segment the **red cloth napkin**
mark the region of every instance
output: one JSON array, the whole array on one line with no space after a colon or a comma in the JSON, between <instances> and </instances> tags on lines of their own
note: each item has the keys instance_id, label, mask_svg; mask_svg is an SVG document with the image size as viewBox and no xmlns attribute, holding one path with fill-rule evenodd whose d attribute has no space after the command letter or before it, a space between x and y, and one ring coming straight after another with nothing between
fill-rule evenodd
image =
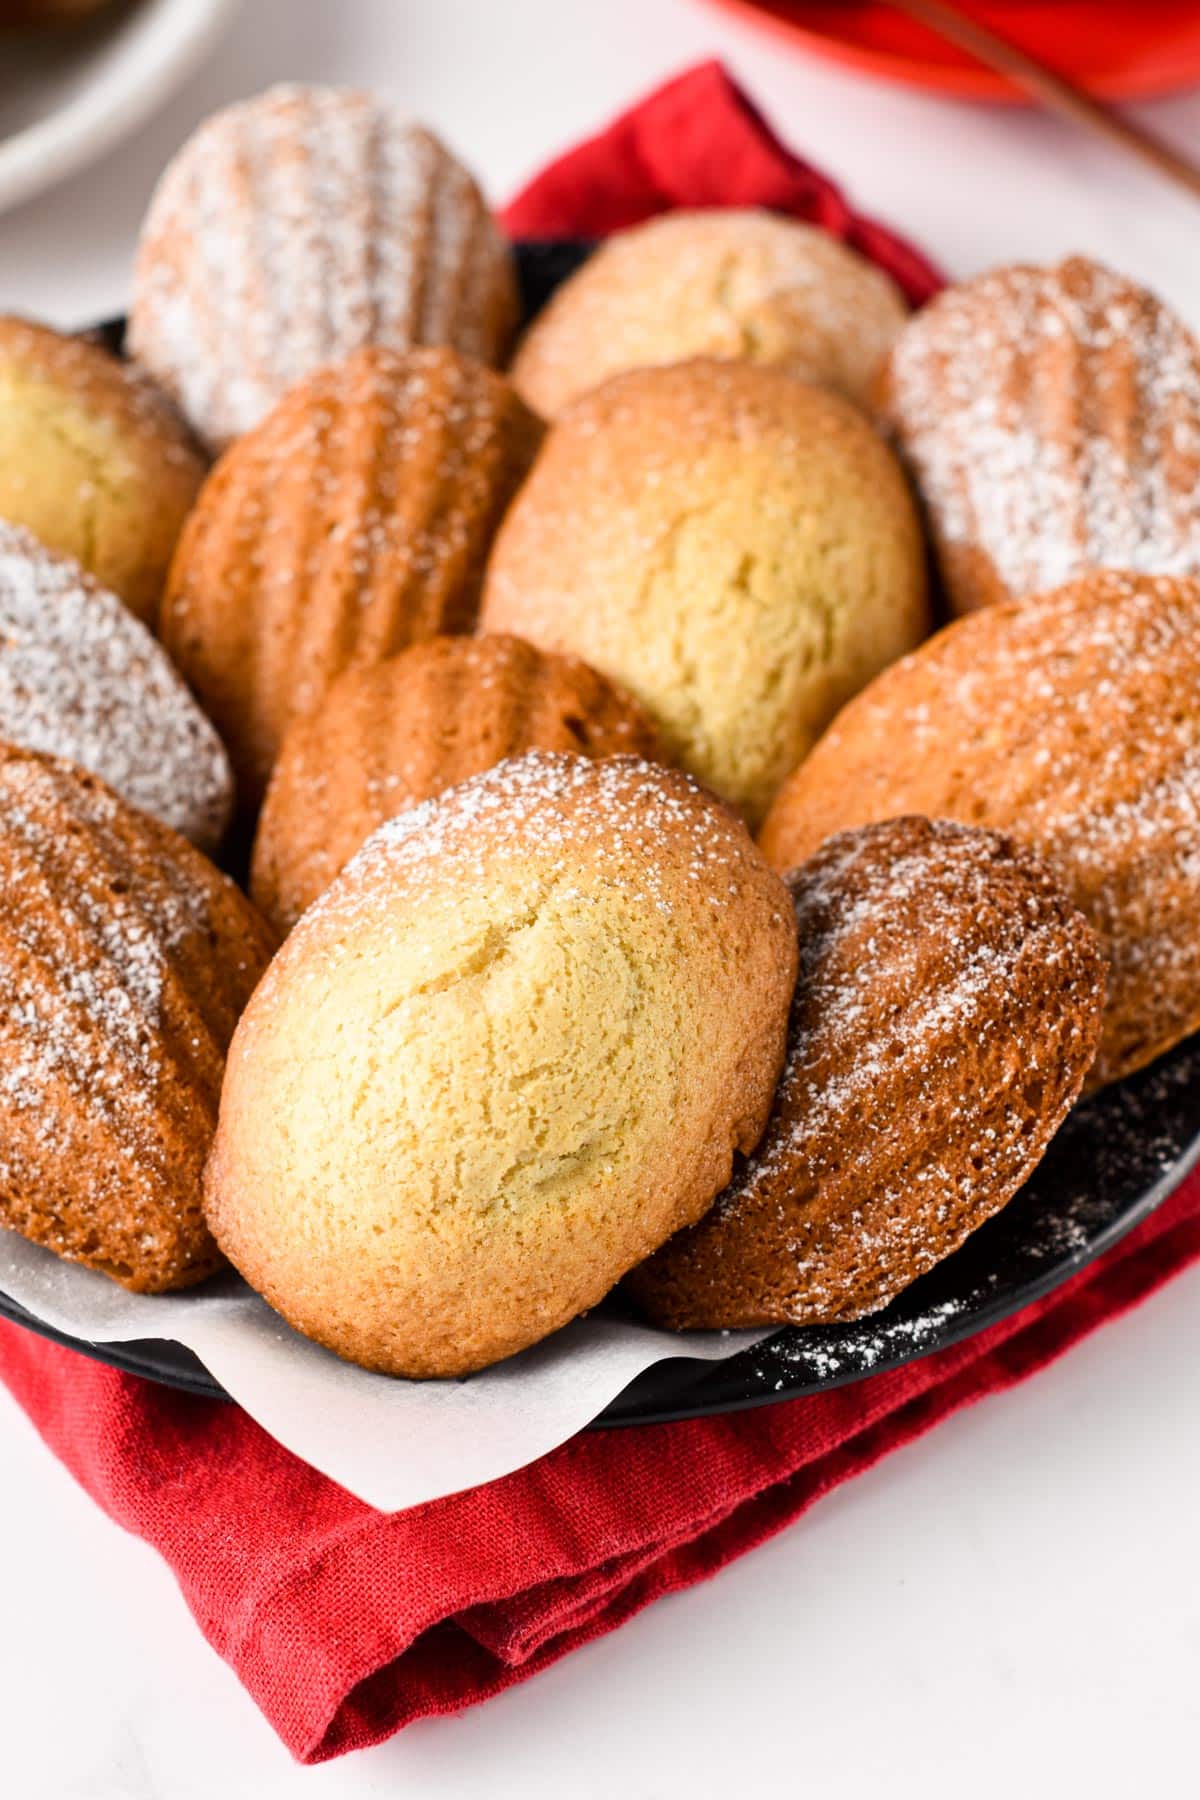
<instances>
[{"instance_id":1,"label":"red cloth napkin","mask_svg":"<svg viewBox=\"0 0 1200 1800\"><path fill-rule=\"evenodd\" d=\"M959 1347L846 1389L737 1416L581 1435L529 1468L483 1488L391 1516L377 1513L282 1449L235 1406L195 1399L118 1374L11 1325L0 1326L0 1376L75 1478L116 1521L160 1550L207 1640L229 1662L295 1757L312 1763L379 1741L416 1718L464 1707L532 1674L588 1639L613 1628L659 1595L701 1579L796 1518L817 1498L960 1407L1020 1380L1200 1257L1200 1176L1195 1176L1105 1260L1035 1307ZM759 200L822 219L892 268L915 297L937 282L933 271L895 238L852 217L833 188L776 144L720 70L710 65L671 84L590 144L559 162L515 203L509 220L525 231L592 233L668 204Z\"/></svg>"},{"instance_id":2,"label":"red cloth napkin","mask_svg":"<svg viewBox=\"0 0 1200 1800\"><path fill-rule=\"evenodd\" d=\"M890 273L914 305L924 302L944 284L940 272L919 251L887 228L853 211L836 185L778 141L755 108L719 63L710 61L670 81L598 133L552 163L511 202L502 219L511 237L602 236L673 208L764 206L818 225L851 245Z\"/></svg>"}]
</instances>

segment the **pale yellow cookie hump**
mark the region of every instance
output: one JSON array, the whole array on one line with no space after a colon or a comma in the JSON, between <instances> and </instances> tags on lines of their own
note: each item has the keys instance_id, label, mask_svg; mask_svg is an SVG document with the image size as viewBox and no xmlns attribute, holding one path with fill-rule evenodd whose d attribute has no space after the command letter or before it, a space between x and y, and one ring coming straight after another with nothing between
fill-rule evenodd
<instances>
[{"instance_id":1,"label":"pale yellow cookie hump","mask_svg":"<svg viewBox=\"0 0 1200 1800\"><path fill-rule=\"evenodd\" d=\"M681 1226L698 1219L762 1132L779 1072L798 952L789 898L738 821L687 777L629 756L600 761L538 751L510 760L382 826L291 935L245 1013L231 1052L217 1140L206 1176L206 1212L217 1241L249 1281L296 1327L351 1361L414 1377L464 1374L522 1349L598 1302L620 1277Z\"/></svg>"},{"instance_id":2,"label":"pale yellow cookie hump","mask_svg":"<svg viewBox=\"0 0 1200 1800\"><path fill-rule=\"evenodd\" d=\"M572 400L624 370L711 356L778 364L864 403L881 362L909 315L903 296L889 277L828 232L754 208L674 212L610 237L558 291L526 332L513 363L513 381L529 404L545 418L556 417Z\"/></svg>"},{"instance_id":3,"label":"pale yellow cookie hump","mask_svg":"<svg viewBox=\"0 0 1200 1800\"><path fill-rule=\"evenodd\" d=\"M653 716L670 755L757 824L777 789L842 704L881 669L917 644L930 628L922 539L915 508L897 462L853 405L778 368L703 360L621 375L573 405L552 429L496 540L485 581L481 628L523 636L544 649L577 655L630 691Z\"/></svg>"},{"instance_id":4,"label":"pale yellow cookie hump","mask_svg":"<svg viewBox=\"0 0 1200 1800\"><path fill-rule=\"evenodd\" d=\"M154 626L174 545L204 476L205 464L182 422L145 376L95 343L12 317L0 319L0 519L30 530L45 546L73 557L105 587L117 594L139 619Z\"/></svg>"}]
</instances>

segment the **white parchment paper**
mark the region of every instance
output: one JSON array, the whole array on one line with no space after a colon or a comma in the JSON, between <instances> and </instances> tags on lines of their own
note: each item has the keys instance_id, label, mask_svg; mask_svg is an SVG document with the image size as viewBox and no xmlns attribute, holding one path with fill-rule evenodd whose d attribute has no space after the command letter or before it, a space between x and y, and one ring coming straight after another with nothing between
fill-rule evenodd
<instances>
[{"instance_id":1,"label":"white parchment paper","mask_svg":"<svg viewBox=\"0 0 1200 1800\"><path fill-rule=\"evenodd\" d=\"M644 1369L670 1356L715 1361L752 1346L765 1332L675 1334L598 1314L575 1322L543 1343L492 1369L463 1380L412 1382L369 1373L344 1362L295 1333L232 1271L178 1296L133 1296L100 1275L64 1262L12 1233L0 1232L0 1289L45 1323L94 1344L160 1337L186 1345L259 1425L294 1453L381 1511L399 1510L495 1479L533 1461L585 1426Z\"/></svg>"}]
</instances>

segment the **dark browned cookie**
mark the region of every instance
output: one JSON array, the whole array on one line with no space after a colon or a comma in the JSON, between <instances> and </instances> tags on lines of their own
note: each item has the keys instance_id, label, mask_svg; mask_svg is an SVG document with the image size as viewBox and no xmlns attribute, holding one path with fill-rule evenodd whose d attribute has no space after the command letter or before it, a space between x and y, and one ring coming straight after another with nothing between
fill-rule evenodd
<instances>
[{"instance_id":1,"label":"dark browned cookie","mask_svg":"<svg viewBox=\"0 0 1200 1800\"><path fill-rule=\"evenodd\" d=\"M129 806L94 776L65 761L0 745L0 1144L0 1224L137 1292L156 1292L189 1285L211 1272L221 1260L201 1214L201 1177L215 1125L226 1047L272 949L268 929L236 887L178 834Z\"/></svg>"},{"instance_id":2,"label":"dark browned cookie","mask_svg":"<svg viewBox=\"0 0 1200 1800\"><path fill-rule=\"evenodd\" d=\"M1007 1202L1031 1172L1080 1090L1098 1040L1104 992L1103 958L1095 935L1037 858L996 833L911 816L840 834L788 879L799 929L800 969L790 1020L788 1057L770 1122L758 1148L703 1220L678 1235L628 1279L636 1300L653 1319L673 1328L829 1323L873 1313L949 1253Z\"/></svg>"},{"instance_id":3,"label":"dark browned cookie","mask_svg":"<svg viewBox=\"0 0 1200 1800\"><path fill-rule=\"evenodd\" d=\"M834 831L904 813L953 818L1009 833L1042 856L1101 936L1109 967L1106 1025L1089 1085L1096 1086L1133 1072L1200 1027L1200 582L1096 572L1050 595L998 606L955 623L878 678L848 706L781 790L762 831L763 848L780 869L798 864Z\"/></svg>"},{"instance_id":4,"label":"dark browned cookie","mask_svg":"<svg viewBox=\"0 0 1200 1800\"><path fill-rule=\"evenodd\" d=\"M510 757L534 749L574 753L596 758L628 753L661 761L655 728L633 698L577 658L552 655L512 637L443 636L418 645L373 667L349 670L340 677L316 712L292 725L274 771L258 825L251 881L252 897L279 932L285 935L381 823Z\"/></svg>"}]
</instances>

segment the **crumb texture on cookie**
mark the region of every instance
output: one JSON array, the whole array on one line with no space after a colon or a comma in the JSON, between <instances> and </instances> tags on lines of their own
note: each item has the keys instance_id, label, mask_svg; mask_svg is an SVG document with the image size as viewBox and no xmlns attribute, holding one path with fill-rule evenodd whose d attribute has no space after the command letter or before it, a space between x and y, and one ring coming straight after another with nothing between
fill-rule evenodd
<instances>
[{"instance_id":1,"label":"crumb texture on cookie","mask_svg":"<svg viewBox=\"0 0 1200 1800\"><path fill-rule=\"evenodd\" d=\"M576 654L629 689L654 717L668 753L757 824L774 793L842 703L884 666L920 641L929 628L923 547L916 511L896 461L850 402L808 385L780 368L709 360L621 375L579 401L553 427L497 538L486 577L481 627L522 636L549 650Z\"/></svg>"},{"instance_id":2,"label":"crumb texture on cookie","mask_svg":"<svg viewBox=\"0 0 1200 1800\"><path fill-rule=\"evenodd\" d=\"M1185 576L1200 574L1200 346L1179 318L1148 291L1090 260L1076 256L1053 268L1014 265L945 291L911 320L893 350L883 380L881 413L913 472L924 502L952 608L959 613L1056 586L1094 566Z\"/></svg>"},{"instance_id":3,"label":"crumb texture on cookie","mask_svg":"<svg viewBox=\"0 0 1200 1800\"><path fill-rule=\"evenodd\" d=\"M156 1292L192 1284L221 1261L201 1215L201 1177L216 1120L225 1048L271 948L269 933L247 900L184 839L128 806L98 779L65 762L5 746L0 748L0 1029L0 1224L135 1291Z\"/></svg>"},{"instance_id":4,"label":"crumb texture on cookie","mask_svg":"<svg viewBox=\"0 0 1200 1800\"><path fill-rule=\"evenodd\" d=\"M161 646L127 609L70 558L51 553L29 533L0 522L0 741L65 758L98 775L129 803L175 829L205 851L215 851L229 822L233 801L232 770L217 733L195 703Z\"/></svg>"},{"instance_id":5,"label":"crumb texture on cookie","mask_svg":"<svg viewBox=\"0 0 1200 1800\"><path fill-rule=\"evenodd\" d=\"M1099 934L1110 966L1105 1028L1090 1084L1112 1081L1148 1063L1200 1025L1200 582L1098 572L1045 596L999 605L956 622L880 677L846 709L780 793L762 832L763 847L778 868L799 864L833 831L906 812L953 818L1005 831L1042 855Z\"/></svg>"},{"instance_id":6,"label":"crumb texture on cookie","mask_svg":"<svg viewBox=\"0 0 1200 1800\"><path fill-rule=\"evenodd\" d=\"M1038 859L995 833L910 816L839 834L788 878L799 934L800 967L791 1016L786 1064L764 1139L708 1214L629 1277L629 1290L654 1320L675 1328L832 1323L877 1311L1003 1206L1032 1171L1078 1094L1099 1039L1105 968L1096 936Z\"/></svg>"},{"instance_id":7,"label":"crumb texture on cookie","mask_svg":"<svg viewBox=\"0 0 1200 1800\"><path fill-rule=\"evenodd\" d=\"M556 418L572 400L624 370L711 356L784 364L802 376L863 403L885 354L909 316L905 299L889 276L823 229L760 210L734 208L670 213L609 237L556 292L525 334L512 364L513 381L530 405L545 418Z\"/></svg>"},{"instance_id":8,"label":"crumb texture on cookie","mask_svg":"<svg viewBox=\"0 0 1200 1800\"><path fill-rule=\"evenodd\" d=\"M227 743L246 805L259 801L288 725L317 706L341 670L373 664L417 641L474 626L486 553L504 509L533 458L542 429L502 376L449 350L392 351L368 347L298 387L217 463L189 520L174 558L163 608L162 639Z\"/></svg>"},{"instance_id":9,"label":"crumb texture on cookie","mask_svg":"<svg viewBox=\"0 0 1200 1800\"><path fill-rule=\"evenodd\" d=\"M140 619L154 626L174 544L203 478L206 464L177 414L143 373L85 337L69 336L23 319L0 316L0 518L29 529L49 547L74 557Z\"/></svg>"},{"instance_id":10,"label":"crumb texture on cookie","mask_svg":"<svg viewBox=\"0 0 1200 1800\"><path fill-rule=\"evenodd\" d=\"M383 825L287 940L236 1032L206 1184L206 1211L217 1241L248 1280L297 1328L362 1365L412 1377L469 1372L533 1343L593 1304L676 1228L699 1217L762 1132L780 1067L796 960L794 923L783 884L769 871L742 825L686 776L627 756L604 761L537 752L510 761Z\"/></svg>"},{"instance_id":11,"label":"crumb texture on cookie","mask_svg":"<svg viewBox=\"0 0 1200 1800\"><path fill-rule=\"evenodd\" d=\"M433 134L375 95L336 87L282 85L227 108L207 120L166 167L151 202L139 248L130 325L131 351L172 395L202 440L217 451L257 423L293 385L366 343L399 348L444 344L489 363L500 360L515 325L518 300L510 254L475 180Z\"/></svg>"},{"instance_id":12,"label":"crumb texture on cookie","mask_svg":"<svg viewBox=\"0 0 1200 1800\"><path fill-rule=\"evenodd\" d=\"M317 711L291 726L272 776L256 833L251 879L251 895L278 931L285 935L381 823L510 757L535 748L601 757L624 753L656 759L657 734L637 702L577 658L549 655L515 638L444 636L429 640L370 668L349 670L338 679Z\"/></svg>"}]
</instances>

